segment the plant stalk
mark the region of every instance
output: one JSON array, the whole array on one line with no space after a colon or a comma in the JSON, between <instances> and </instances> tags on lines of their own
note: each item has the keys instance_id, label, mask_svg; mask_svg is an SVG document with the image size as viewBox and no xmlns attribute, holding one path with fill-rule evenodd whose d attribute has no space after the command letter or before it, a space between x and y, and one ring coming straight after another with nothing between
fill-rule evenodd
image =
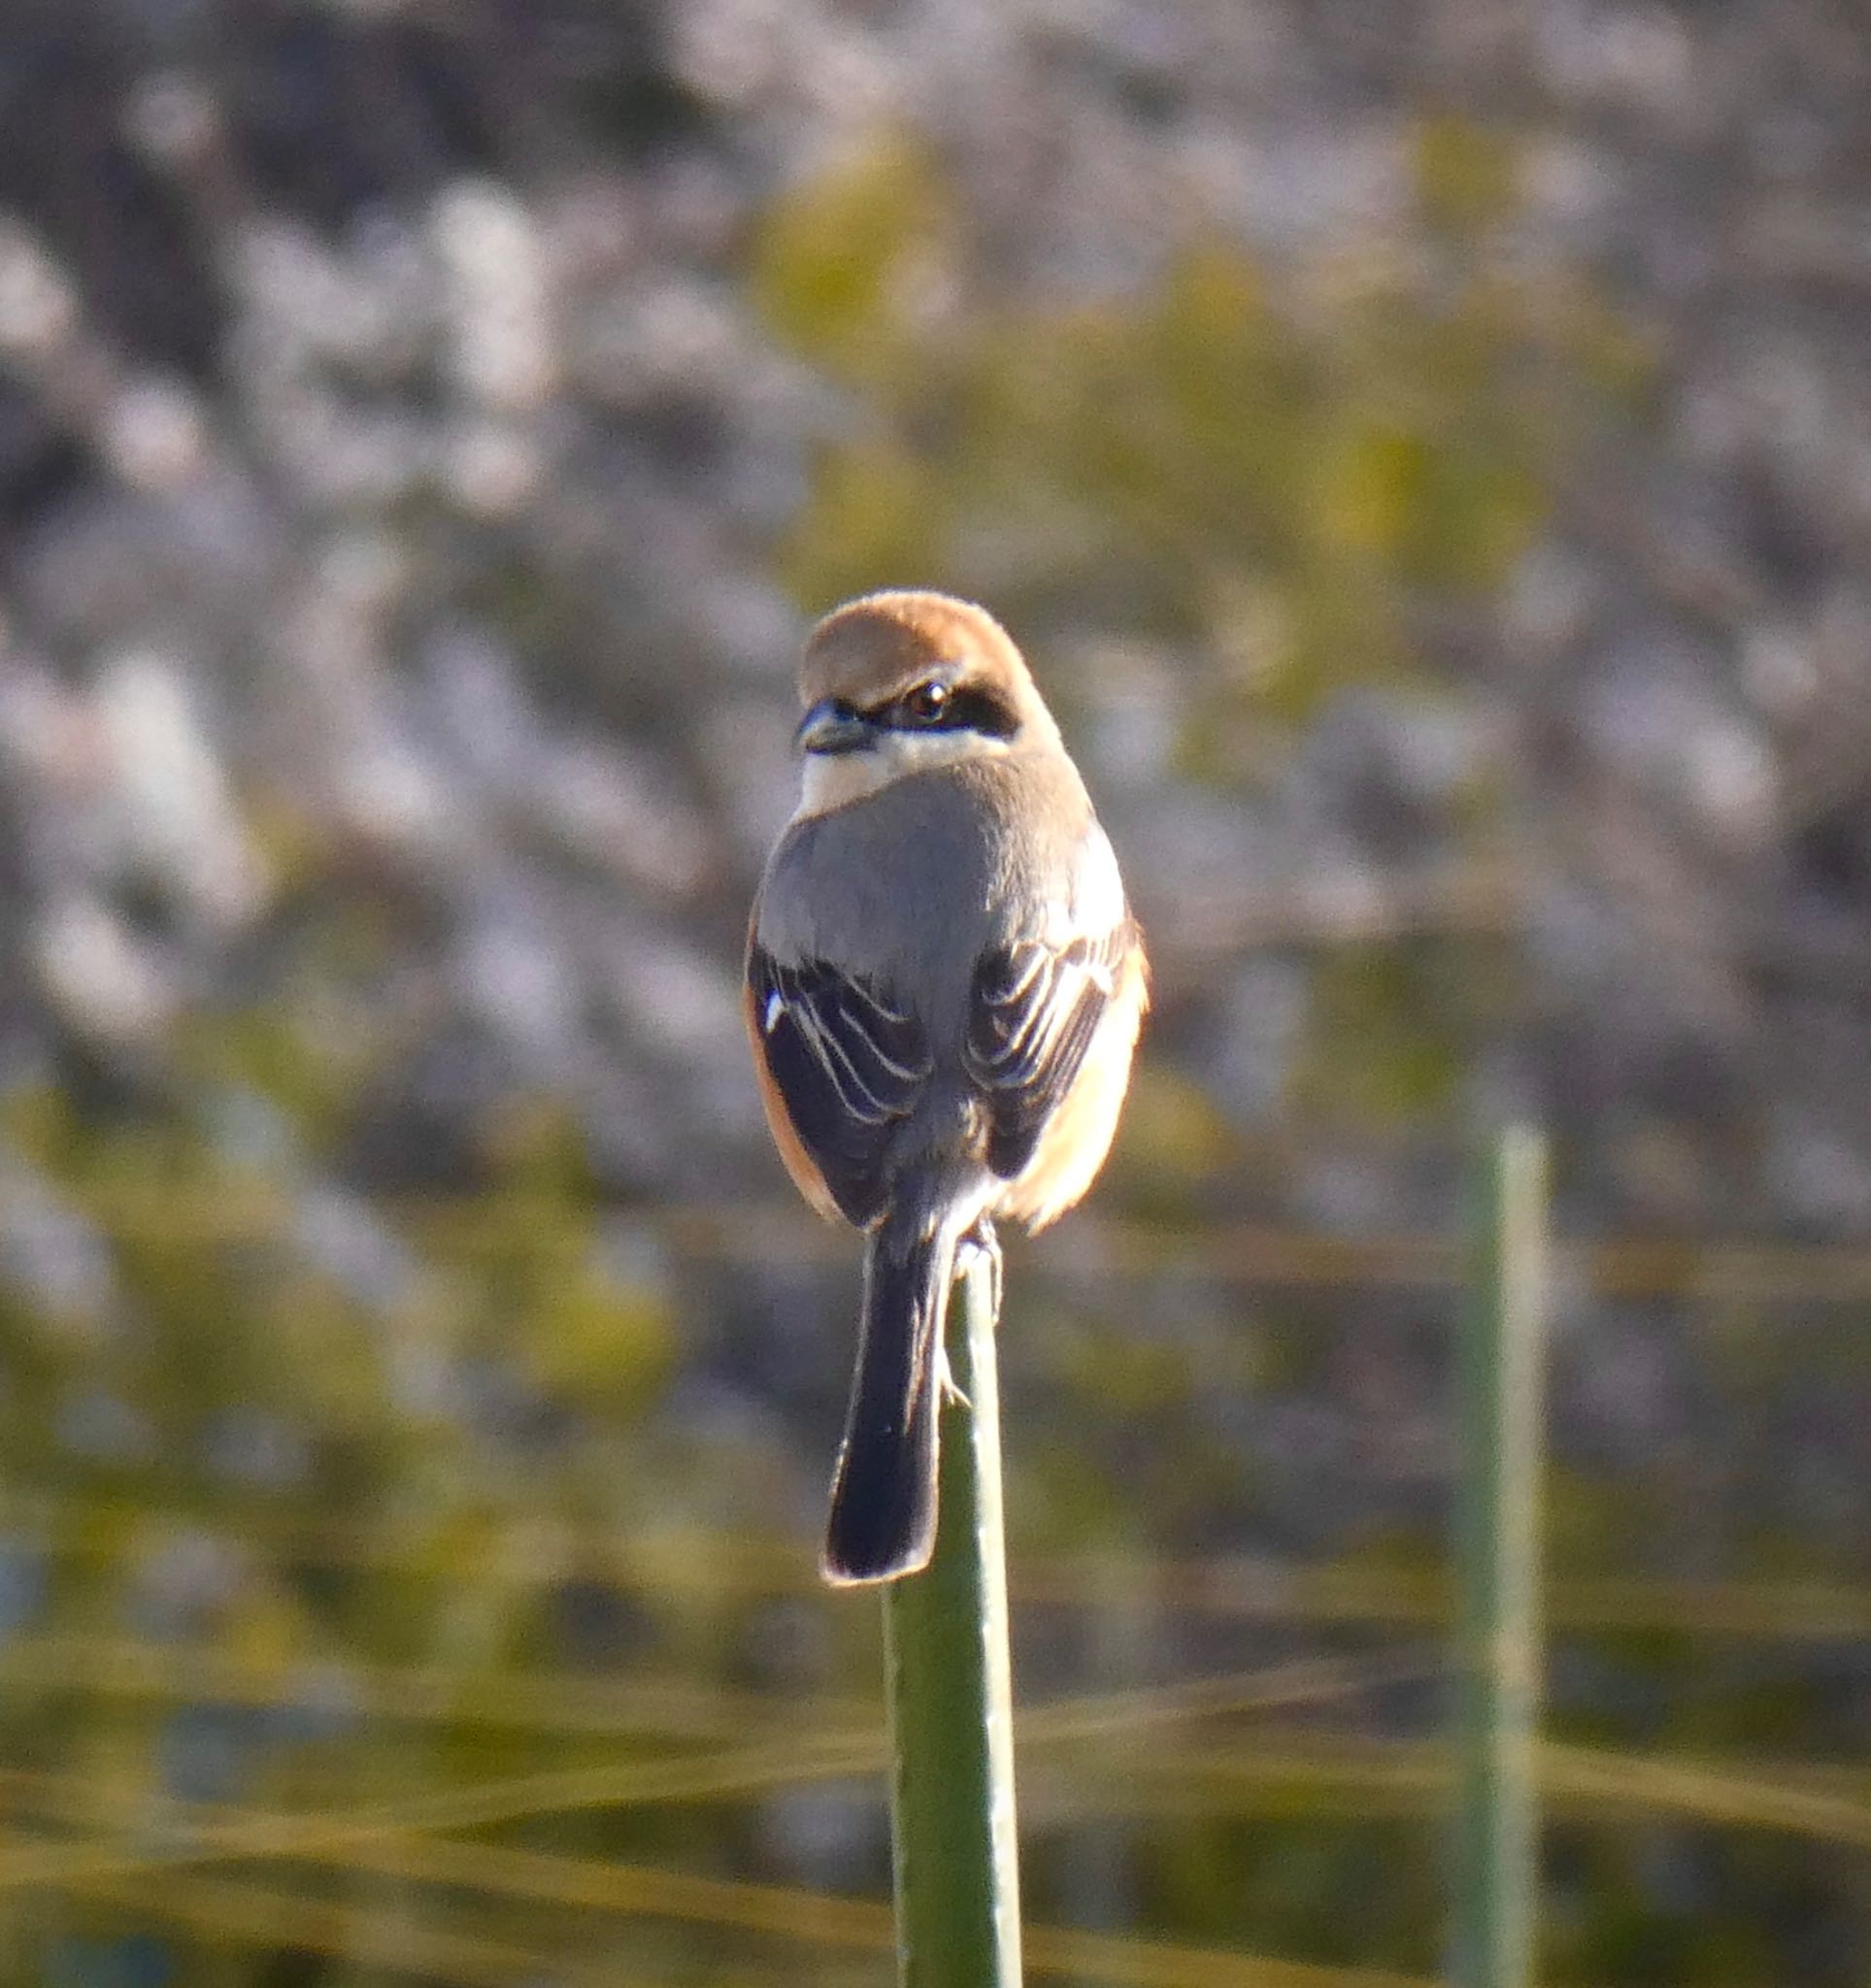
<instances>
[{"instance_id":1,"label":"plant stalk","mask_svg":"<svg viewBox=\"0 0 1871 1988\"><path fill-rule=\"evenodd\" d=\"M891 1805L899 1978L905 1988L1017 1988L1021 1978L1011 1693L995 1342L998 1260L978 1250L955 1287L946 1326L951 1391L942 1408L938 1530L935 1550L927 1569L885 1586L883 1599L891 1767Z\"/></svg>"},{"instance_id":2,"label":"plant stalk","mask_svg":"<svg viewBox=\"0 0 1871 1988\"><path fill-rule=\"evenodd\" d=\"M1547 1251L1546 1155L1541 1135L1517 1125L1502 1132L1483 1171L1474 1276L1460 1350L1460 1416L1463 1467L1457 1508L1460 1804L1456 1847L1452 1978L1456 1988L1526 1988L1532 1979L1538 1867L1536 1755L1541 1659L1539 1532Z\"/></svg>"}]
</instances>

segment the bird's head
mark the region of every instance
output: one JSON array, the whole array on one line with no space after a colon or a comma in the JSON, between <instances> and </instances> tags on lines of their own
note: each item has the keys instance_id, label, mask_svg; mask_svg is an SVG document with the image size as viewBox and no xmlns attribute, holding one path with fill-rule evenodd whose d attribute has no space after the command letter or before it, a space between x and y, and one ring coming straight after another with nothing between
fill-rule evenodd
<instances>
[{"instance_id":1,"label":"bird's head","mask_svg":"<svg viewBox=\"0 0 1871 1988\"><path fill-rule=\"evenodd\" d=\"M1058 737L1018 648L997 622L978 606L933 592L894 591L864 595L832 612L815 626L805 646L798 679L805 711L796 739L807 760L808 788L819 787L827 805L836 805L909 773Z\"/></svg>"}]
</instances>

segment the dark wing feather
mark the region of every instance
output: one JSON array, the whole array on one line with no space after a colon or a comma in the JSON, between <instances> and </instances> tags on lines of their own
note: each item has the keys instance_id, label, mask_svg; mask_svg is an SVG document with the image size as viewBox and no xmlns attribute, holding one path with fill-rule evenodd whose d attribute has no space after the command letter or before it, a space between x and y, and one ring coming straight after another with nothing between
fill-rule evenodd
<instances>
[{"instance_id":1,"label":"dark wing feather","mask_svg":"<svg viewBox=\"0 0 1871 1988\"><path fill-rule=\"evenodd\" d=\"M841 1212L855 1225L865 1226L882 1211L885 1157L892 1129L913 1108L932 1066L921 1029L915 1018L892 1005L881 992L819 960L784 965L756 944L749 953L748 977L762 1052L799 1140L820 1173Z\"/></svg>"},{"instance_id":2,"label":"dark wing feather","mask_svg":"<svg viewBox=\"0 0 1871 1988\"><path fill-rule=\"evenodd\" d=\"M989 1113L988 1165L1003 1179L1018 1176L1031 1159L1047 1120L1069 1092L1115 990L1117 972L1129 940L1121 928L1099 941L1080 938L1059 948L1032 939L989 951L979 964L972 995L965 1056L969 1073L986 1097Z\"/></svg>"}]
</instances>

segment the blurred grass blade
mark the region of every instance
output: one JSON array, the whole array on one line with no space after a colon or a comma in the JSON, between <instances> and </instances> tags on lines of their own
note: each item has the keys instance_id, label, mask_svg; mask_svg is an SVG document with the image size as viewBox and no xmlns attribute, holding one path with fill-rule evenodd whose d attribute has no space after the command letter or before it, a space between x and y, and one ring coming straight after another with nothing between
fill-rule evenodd
<instances>
[{"instance_id":1,"label":"blurred grass blade","mask_svg":"<svg viewBox=\"0 0 1871 1988\"><path fill-rule=\"evenodd\" d=\"M1539 1569L1539 1481L1543 1399L1543 1330L1547 1270L1546 1154L1539 1133L1517 1125L1502 1132L1483 1172L1473 1289L1464 1319L1459 1362L1461 1470L1457 1514L1460 1798L1456 1857L1452 1978L1457 1988L1524 1988L1531 1979L1537 1865L1536 1719L1540 1680Z\"/></svg>"},{"instance_id":2,"label":"blurred grass blade","mask_svg":"<svg viewBox=\"0 0 1871 1988\"><path fill-rule=\"evenodd\" d=\"M900 1979L909 1988L1011 1988L1021 1980L1009 1648L991 1269L979 1255L959 1283L948 1329L949 1366L955 1393L942 1408L939 1522L935 1554L923 1573L890 1583L883 1593L891 1749L891 1806Z\"/></svg>"}]
</instances>

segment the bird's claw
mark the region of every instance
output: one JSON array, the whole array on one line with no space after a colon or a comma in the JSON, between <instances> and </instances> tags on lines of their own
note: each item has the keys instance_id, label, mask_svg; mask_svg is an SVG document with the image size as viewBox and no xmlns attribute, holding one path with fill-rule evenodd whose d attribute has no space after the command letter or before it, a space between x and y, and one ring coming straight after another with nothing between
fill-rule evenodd
<instances>
[{"instance_id":1,"label":"bird's claw","mask_svg":"<svg viewBox=\"0 0 1871 1988\"><path fill-rule=\"evenodd\" d=\"M968 1396L954 1381L945 1346L939 1346L937 1350L937 1364L936 1380L939 1400L943 1407L954 1406L972 1411L973 1405Z\"/></svg>"}]
</instances>

